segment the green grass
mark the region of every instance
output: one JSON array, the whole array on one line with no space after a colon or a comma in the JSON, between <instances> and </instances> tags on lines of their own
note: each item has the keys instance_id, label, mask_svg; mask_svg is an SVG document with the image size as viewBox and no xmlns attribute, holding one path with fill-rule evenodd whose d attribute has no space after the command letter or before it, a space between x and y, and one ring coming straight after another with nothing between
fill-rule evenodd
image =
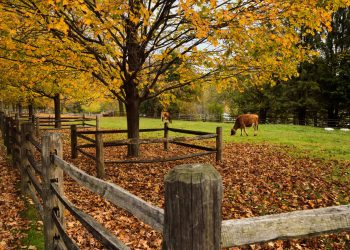
<instances>
[{"instance_id":1,"label":"green grass","mask_svg":"<svg viewBox=\"0 0 350 250\"><path fill-rule=\"evenodd\" d=\"M180 121L174 120L170 127L211 132L215 132L217 126L223 127L223 135L225 143L266 143L291 146L290 154L298 156L308 156L314 158L320 158L328 160L332 159L341 160L346 160L350 161L350 132L346 132L338 130L330 131L326 131L322 128L317 128L308 126L260 124L259 127L258 136L254 137L252 128L247 129L249 136L240 136L240 130L235 137L230 135L230 131L233 123L222 123L195 121ZM126 129L126 117L103 117L101 120L101 127L108 129ZM140 128L162 128L163 125L160 119L140 118ZM158 137L162 136L162 132L144 134L141 137ZM168 136L176 136L173 132Z\"/></svg>"},{"instance_id":2,"label":"green grass","mask_svg":"<svg viewBox=\"0 0 350 250\"><path fill-rule=\"evenodd\" d=\"M21 240L21 244L25 246L35 246L37 250L44 250L44 239L42 225L38 225L39 218L38 213L33 205L31 205L27 203L26 205L26 209L25 210L21 212L21 216L26 219L30 221L30 226L28 230L23 233L27 233L27 237L26 237Z\"/></svg>"}]
</instances>

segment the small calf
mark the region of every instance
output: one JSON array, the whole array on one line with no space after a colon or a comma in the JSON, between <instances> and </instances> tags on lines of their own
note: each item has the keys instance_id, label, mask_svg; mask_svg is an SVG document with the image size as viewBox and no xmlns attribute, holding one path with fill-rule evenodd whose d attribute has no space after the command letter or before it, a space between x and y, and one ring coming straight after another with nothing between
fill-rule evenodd
<instances>
[{"instance_id":1,"label":"small calf","mask_svg":"<svg viewBox=\"0 0 350 250\"><path fill-rule=\"evenodd\" d=\"M161 118L162 122L167 122L171 123L171 119L170 114L169 112L161 112Z\"/></svg>"},{"instance_id":2,"label":"small calf","mask_svg":"<svg viewBox=\"0 0 350 250\"><path fill-rule=\"evenodd\" d=\"M241 137L242 135L242 128L247 136L249 136L248 135L245 128L253 126L254 130L254 136L258 135L257 134L258 126L258 119L259 119L258 115L254 114L242 114L237 117L233 128L231 130L231 135L235 135L237 129L241 129Z\"/></svg>"}]
</instances>

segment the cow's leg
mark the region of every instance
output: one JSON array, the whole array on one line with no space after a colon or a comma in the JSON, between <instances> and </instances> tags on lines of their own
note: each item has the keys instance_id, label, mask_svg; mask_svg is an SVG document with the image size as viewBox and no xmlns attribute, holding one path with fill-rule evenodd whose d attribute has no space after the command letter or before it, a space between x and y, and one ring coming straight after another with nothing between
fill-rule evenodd
<instances>
[{"instance_id":1,"label":"cow's leg","mask_svg":"<svg viewBox=\"0 0 350 250\"><path fill-rule=\"evenodd\" d=\"M242 136L242 128L240 128L241 132L241 135L239 136Z\"/></svg>"},{"instance_id":2,"label":"cow's leg","mask_svg":"<svg viewBox=\"0 0 350 250\"><path fill-rule=\"evenodd\" d=\"M247 137L248 135L246 131L246 128L247 127L243 126L243 129L246 135Z\"/></svg>"},{"instance_id":3,"label":"cow's leg","mask_svg":"<svg viewBox=\"0 0 350 250\"><path fill-rule=\"evenodd\" d=\"M254 132L254 136L257 136L257 124L253 124Z\"/></svg>"}]
</instances>

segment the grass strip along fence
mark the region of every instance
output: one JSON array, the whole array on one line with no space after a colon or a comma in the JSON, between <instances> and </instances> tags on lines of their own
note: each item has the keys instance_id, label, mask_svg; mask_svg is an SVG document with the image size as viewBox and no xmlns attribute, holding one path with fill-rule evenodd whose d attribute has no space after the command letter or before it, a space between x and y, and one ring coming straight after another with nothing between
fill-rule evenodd
<instances>
[{"instance_id":1,"label":"grass strip along fence","mask_svg":"<svg viewBox=\"0 0 350 250\"><path fill-rule=\"evenodd\" d=\"M146 129L140 129L141 133L149 132L164 131L164 138L152 138L144 139L136 138L103 142L103 134L126 134L128 130L99 130L98 125L96 131L78 131L76 125L71 125L71 155L72 159L78 158L78 152L92 159L96 162L97 178L105 178L105 163L115 164L138 163L152 163L172 161L196 157L209 154L216 154L216 161L222 160L222 128L217 126L216 133L212 133L172 128L168 127L168 123L164 123L164 128ZM150 144L154 143L163 143L164 147L164 150L169 150L168 144L171 143L190 148L202 150L204 152L201 152L165 158L145 159L112 160L104 160L104 147L112 147L129 145L134 144ZM197 145L186 143L189 141L196 141L209 139L216 138L216 146L213 148ZM180 133L195 135L191 137L169 137L169 131ZM95 156L84 150L87 148L95 148L96 152ZM82 139L89 142L78 146L78 138ZM95 138L88 137L88 135L94 135Z\"/></svg>"},{"instance_id":2,"label":"grass strip along fence","mask_svg":"<svg viewBox=\"0 0 350 250\"><path fill-rule=\"evenodd\" d=\"M88 231L108 249L130 249L126 245L89 215L75 207L75 205L64 196L64 174L68 175L78 183L117 206L128 211L141 221L147 224L157 231L163 233L163 249L212 249L216 250L222 247L230 247L264 242L272 240L303 237L350 230L350 205L339 206L277 214L245 219L229 220L222 221L221 216L222 190L222 182L220 174L209 164L188 164L175 167L165 176L165 210L154 206L114 184L87 174L62 158L62 139L59 133L46 132L40 139L34 136L33 125L29 123L7 123L8 119L0 113L0 126L4 142L11 142L6 145L14 160L14 166L20 169L22 191L30 195L42 218L44 223L45 249L80 249L75 241L67 235L64 216L66 210L70 212ZM36 149L40 155L40 159L34 159Z\"/></svg>"}]
</instances>

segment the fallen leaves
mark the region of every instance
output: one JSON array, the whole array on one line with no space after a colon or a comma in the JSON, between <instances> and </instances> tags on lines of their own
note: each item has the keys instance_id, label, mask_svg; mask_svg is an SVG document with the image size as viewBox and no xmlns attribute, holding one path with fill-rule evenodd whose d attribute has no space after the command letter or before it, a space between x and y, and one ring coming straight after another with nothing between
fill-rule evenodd
<instances>
[{"instance_id":1,"label":"fallen leaves","mask_svg":"<svg viewBox=\"0 0 350 250\"><path fill-rule=\"evenodd\" d=\"M213 155L173 162L144 164L122 164L118 165L106 164L106 180L114 183L145 200L159 207L164 207L164 177L174 166L187 163L209 163L215 166L222 176L224 188L224 194L222 206L223 220L236 219L306 209L316 208L349 203L350 180L342 177L348 175L349 163L305 158L297 159L288 155L289 147L278 147L265 144L256 145L246 144L226 144L224 150L223 162L216 163ZM132 249L161 249L162 236L124 210L118 208L109 202L92 193L69 178L65 175L65 195L79 208L92 216ZM350 237L347 232L333 235L294 240L278 241L232 248L236 250L243 249L350 249ZM65 213L67 223L66 227L69 234L79 245L81 249L101 249L102 245L89 234L69 213ZM171 145L169 151L163 151L162 144L154 144L141 147L141 158L149 158L167 157L197 152L195 150ZM69 141L65 139L64 158L91 175L96 175L95 163L90 159L80 155L77 159L70 159ZM105 160L125 159L126 147L121 147L105 148ZM6 225L16 226L16 222L8 220ZM5 192L3 197L7 197L12 192ZM90 148L90 152L94 154L94 150ZM0 198L0 207L3 203ZM65 138L70 137L65 133Z\"/></svg>"},{"instance_id":2,"label":"fallen leaves","mask_svg":"<svg viewBox=\"0 0 350 250\"><path fill-rule=\"evenodd\" d=\"M18 189L19 175L18 171L9 165L6 160L3 148L1 146L0 153L0 220L0 250L4 250L13 249L20 246L20 239L26 235L21 232L28 227L28 221L24 220L20 215L20 211L24 209L25 204L23 200L20 196L20 193Z\"/></svg>"},{"instance_id":3,"label":"fallen leaves","mask_svg":"<svg viewBox=\"0 0 350 250\"><path fill-rule=\"evenodd\" d=\"M349 199L345 194L349 192L350 182L346 180L342 181L332 180L333 170L336 166L341 173L347 171L349 164L343 165L338 162L326 162L316 159L295 159L287 154L289 147L278 147L265 144L258 145L244 144L226 144L224 150L224 160L217 164L213 155L173 162L145 164L106 164L107 180L116 184L145 200L159 207L163 207L164 203L163 179L166 173L176 165L201 162L213 164L223 177L224 195L222 207L223 219L234 219L299 210L323 207L339 204L348 203ZM133 217L128 213L110 204L86 190L67 178L66 192L70 199L74 199L77 206L91 214L133 249L161 249L161 235ZM279 241L234 248L235 249L299 249L327 249L327 247L336 247L336 240L344 246L349 245L348 234L343 234L298 240ZM141 158L148 159L193 153L197 150L171 145L169 151L163 151L162 144L141 145ZM96 171L94 161L81 156L74 160L70 160L68 149L64 156L89 174L95 175ZM105 160L126 159L126 147L105 148ZM67 228L73 237L77 237L80 231L76 228ZM86 245L80 246L87 249L98 245ZM94 149L89 149L90 153L94 154ZM108 212L112 216L107 216Z\"/></svg>"}]
</instances>

